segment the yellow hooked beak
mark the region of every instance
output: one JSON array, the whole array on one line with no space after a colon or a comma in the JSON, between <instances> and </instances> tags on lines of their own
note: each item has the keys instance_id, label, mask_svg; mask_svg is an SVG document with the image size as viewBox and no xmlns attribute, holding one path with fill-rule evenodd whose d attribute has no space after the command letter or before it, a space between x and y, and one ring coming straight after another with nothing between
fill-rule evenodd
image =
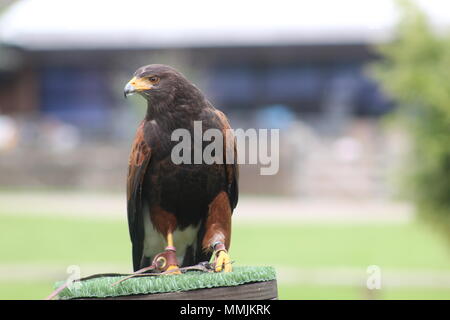
<instances>
[{"instance_id":1,"label":"yellow hooked beak","mask_svg":"<svg viewBox=\"0 0 450 320\"><path fill-rule=\"evenodd\" d=\"M124 89L124 94L125 98L128 96L141 91L149 90L153 88L153 84L146 78L139 78L133 77L126 85Z\"/></svg>"}]
</instances>

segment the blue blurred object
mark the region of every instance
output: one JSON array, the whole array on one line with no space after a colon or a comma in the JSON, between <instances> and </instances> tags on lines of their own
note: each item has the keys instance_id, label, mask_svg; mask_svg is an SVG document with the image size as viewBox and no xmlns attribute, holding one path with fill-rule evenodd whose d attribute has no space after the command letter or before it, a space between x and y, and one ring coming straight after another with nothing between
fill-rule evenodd
<instances>
[{"instance_id":1,"label":"blue blurred object","mask_svg":"<svg viewBox=\"0 0 450 320\"><path fill-rule=\"evenodd\" d=\"M265 107L257 113L256 117L257 123L260 128L277 129L285 129L290 127L295 120L295 115L288 106L279 104L275 104L277 105L273 105Z\"/></svg>"},{"instance_id":2,"label":"blue blurred object","mask_svg":"<svg viewBox=\"0 0 450 320\"><path fill-rule=\"evenodd\" d=\"M41 69L40 76L40 81L41 111L46 115L54 117L62 121L73 124L82 128L91 129L99 129L105 125L105 117L110 113L110 105L108 95L107 87L100 71L92 69L78 67L74 68L68 67L46 67Z\"/></svg>"}]
</instances>

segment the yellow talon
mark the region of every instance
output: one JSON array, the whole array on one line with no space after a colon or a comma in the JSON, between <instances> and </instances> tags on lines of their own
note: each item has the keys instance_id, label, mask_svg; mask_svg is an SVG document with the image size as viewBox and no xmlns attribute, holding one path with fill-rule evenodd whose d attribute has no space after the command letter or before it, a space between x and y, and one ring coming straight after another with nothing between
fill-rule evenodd
<instances>
[{"instance_id":1,"label":"yellow talon","mask_svg":"<svg viewBox=\"0 0 450 320\"><path fill-rule=\"evenodd\" d=\"M215 272L221 272L222 270L225 272L231 272L232 270L231 260L229 254L225 251L220 251L218 254L216 261L215 268Z\"/></svg>"},{"instance_id":2,"label":"yellow talon","mask_svg":"<svg viewBox=\"0 0 450 320\"><path fill-rule=\"evenodd\" d=\"M181 272L177 266L173 265L169 266L167 270L164 273L164 274L171 275L181 274Z\"/></svg>"}]
</instances>

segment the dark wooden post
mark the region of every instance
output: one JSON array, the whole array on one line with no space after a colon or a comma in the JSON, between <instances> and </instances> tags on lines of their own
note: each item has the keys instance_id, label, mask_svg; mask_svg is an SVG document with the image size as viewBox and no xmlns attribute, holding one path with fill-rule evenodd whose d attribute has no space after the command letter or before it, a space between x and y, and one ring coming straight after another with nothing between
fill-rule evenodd
<instances>
[{"instance_id":1,"label":"dark wooden post","mask_svg":"<svg viewBox=\"0 0 450 320\"><path fill-rule=\"evenodd\" d=\"M276 279L270 281L256 282L234 286L192 290L188 291L150 294L134 295L99 298L83 298L80 300L163 300L275 300L278 298L277 285Z\"/></svg>"}]
</instances>

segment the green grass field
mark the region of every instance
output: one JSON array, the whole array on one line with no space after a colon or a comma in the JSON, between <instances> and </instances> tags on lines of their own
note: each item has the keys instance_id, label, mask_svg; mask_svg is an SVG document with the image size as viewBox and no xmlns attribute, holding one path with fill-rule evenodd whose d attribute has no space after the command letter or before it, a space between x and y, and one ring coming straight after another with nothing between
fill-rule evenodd
<instances>
[{"instance_id":1,"label":"green grass field","mask_svg":"<svg viewBox=\"0 0 450 320\"><path fill-rule=\"evenodd\" d=\"M370 297L384 299L450 299L450 286L415 286L413 280L404 286L382 286L381 290L370 292L365 288L365 281L354 283L328 283L319 279L314 282L302 280L302 271L328 270L333 275L333 270L354 270L364 274L368 265L378 265L383 273L392 271L400 275L406 272L420 272L431 275L438 273L450 274L450 250L442 239L425 226L414 223L408 224L364 225L339 224L335 225L286 223L234 225L231 255L237 265L274 265L280 271L289 270L286 274L280 274L279 293L281 299L358 299ZM65 273L67 265L79 265L84 276L83 270L92 270L92 266L99 266L101 272L127 271L130 267L130 245L126 223L117 221L83 220L59 217L40 217L0 215L0 265L3 274L0 280L0 299L42 299L52 291L53 282L68 277Z\"/></svg>"}]
</instances>

